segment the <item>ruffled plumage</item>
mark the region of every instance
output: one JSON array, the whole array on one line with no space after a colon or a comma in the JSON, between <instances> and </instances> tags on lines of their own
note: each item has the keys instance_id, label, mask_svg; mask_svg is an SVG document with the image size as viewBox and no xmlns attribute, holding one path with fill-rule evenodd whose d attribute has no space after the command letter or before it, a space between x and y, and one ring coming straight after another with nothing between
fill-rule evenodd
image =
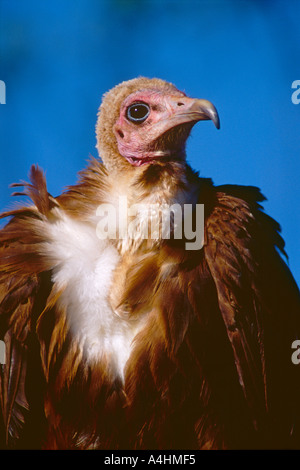
<instances>
[{"instance_id":1,"label":"ruffled plumage","mask_svg":"<svg viewBox=\"0 0 300 470\"><path fill-rule=\"evenodd\" d=\"M21 183L33 203L2 214L11 219L0 232L0 333L6 344L6 364L1 366L0 385L2 420L0 435L2 447L58 449L184 449L280 448L299 446L299 391L300 371L291 361L291 344L300 334L300 305L298 288L284 260L284 245L278 225L264 213L260 204L264 198L256 188L235 186L215 187L211 180L199 177L184 161L165 161L139 168L131 168L128 162L120 164L122 171L116 178L118 154L110 127L105 131L102 118L113 108L113 117L118 115L121 99L143 86L150 88L161 83L142 79L118 87L112 102L112 91L102 106L98 140L108 131L102 152L114 153L111 172L94 158L80 175L79 182L55 199L48 193L45 178L39 167L31 167L30 183ZM100 204L114 203L116 197L125 191L130 202L156 201L205 204L204 244L199 251L185 250L186 239L145 240L131 245L119 240L98 240L96 233L96 211Z\"/></svg>"}]
</instances>

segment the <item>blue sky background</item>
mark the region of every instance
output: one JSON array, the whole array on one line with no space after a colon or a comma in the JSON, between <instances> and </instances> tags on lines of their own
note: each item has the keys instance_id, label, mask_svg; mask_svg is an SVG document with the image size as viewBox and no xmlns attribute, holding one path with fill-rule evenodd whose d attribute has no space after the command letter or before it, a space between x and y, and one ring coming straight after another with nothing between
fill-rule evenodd
<instances>
[{"instance_id":1,"label":"blue sky background","mask_svg":"<svg viewBox=\"0 0 300 470\"><path fill-rule=\"evenodd\" d=\"M265 210L281 224L291 269L298 283L300 279L300 252L299 248L300 210L300 106L292 103L292 82L300 79L300 1L286 0L83 0L0 0L0 79L6 81L6 105L0 105L0 211L12 206L10 183L26 179L31 163L38 163L46 172L49 190L54 195L58 195L64 187L75 182L77 173L85 164L90 155L96 156L95 141L95 126L97 110L103 93L121 81L141 75L164 78L193 96L211 100L219 110L222 129L218 132L210 122L199 123L194 129L188 144L188 160L203 176L212 177L216 184L242 184L259 186L268 199Z\"/></svg>"}]
</instances>

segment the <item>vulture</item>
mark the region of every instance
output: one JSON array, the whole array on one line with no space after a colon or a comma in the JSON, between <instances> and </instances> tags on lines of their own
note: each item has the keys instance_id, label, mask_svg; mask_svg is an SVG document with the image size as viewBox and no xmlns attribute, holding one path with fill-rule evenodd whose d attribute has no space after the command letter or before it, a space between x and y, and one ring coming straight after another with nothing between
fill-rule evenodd
<instances>
[{"instance_id":1,"label":"vulture","mask_svg":"<svg viewBox=\"0 0 300 470\"><path fill-rule=\"evenodd\" d=\"M75 184L67 187L57 198L48 193L44 172L36 165L31 166L29 181L12 184L18 188L14 194L31 198L0 215L8 221L0 232L0 339L5 345L5 363L0 365L0 440L2 448L15 449L179 450L272 449L300 448L300 367L292 359L294 341L300 339L300 309L299 290L288 266L284 243L278 223L265 213L262 204L265 198L255 186L215 185L210 178L202 177L186 162L186 142L194 125L201 120L211 120L219 128L218 112L210 101L191 98L170 83L157 78L140 77L118 84L103 96L95 129L99 158L91 158Z\"/></svg>"}]
</instances>

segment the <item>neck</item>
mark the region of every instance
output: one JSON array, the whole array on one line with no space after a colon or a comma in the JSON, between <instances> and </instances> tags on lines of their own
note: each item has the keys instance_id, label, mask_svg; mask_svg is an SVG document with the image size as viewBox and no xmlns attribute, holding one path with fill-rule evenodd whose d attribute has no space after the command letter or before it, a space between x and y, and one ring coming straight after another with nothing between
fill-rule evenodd
<instances>
[{"instance_id":1,"label":"neck","mask_svg":"<svg viewBox=\"0 0 300 470\"><path fill-rule=\"evenodd\" d=\"M198 186L198 180L185 161L169 161L149 165L139 168L134 168L134 171L125 173L116 178L113 177L112 188L113 203L117 210L118 215L124 216L123 220L127 229L118 233L118 247L121 252L134 251L142 246L148 249L160 243L163 237L167 238L174 233L176 222L180 223L178 218L185 204L195 204L197 200ZM175 217L174 210L178 211ZM167 234L163 231L167 229Z\"/></svg>"}]
</instances>

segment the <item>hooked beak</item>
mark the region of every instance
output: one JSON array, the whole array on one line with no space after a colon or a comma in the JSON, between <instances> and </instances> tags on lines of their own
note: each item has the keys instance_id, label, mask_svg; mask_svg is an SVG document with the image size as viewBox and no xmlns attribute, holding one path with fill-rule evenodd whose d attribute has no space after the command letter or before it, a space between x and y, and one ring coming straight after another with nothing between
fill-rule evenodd
<instances>
[{"instance_id":1,"label":"hooked beak","mask_svg":"<svg viewBox=\"0 0 300 470\"><path fill-rule=\"evenodd\" d=\"M194 122L195 123L202 120L212 120L215 125L217 129L220 129L220 122L219 118L218 113L215 107L210 101L202 99L197 99L186 97L179 98L173 96L169 98L169 105L171 108L171 115L169 119L170 128L174 127L178 125L190 122Z\"/></svg>"},{"instance_id":2,"label":"hooked beak","mask_svg":"<svg viewBox=\"0 0 300 470\"><path fill-rule=\"evenodd\" d=\"M205 120L212 120L216 128L220 130L220 121L218 113L214 105L210 101L202 99L192 99L191 104L188 110L187 116L195 117L196 121Z\"/></svg>"}]
</instances>

